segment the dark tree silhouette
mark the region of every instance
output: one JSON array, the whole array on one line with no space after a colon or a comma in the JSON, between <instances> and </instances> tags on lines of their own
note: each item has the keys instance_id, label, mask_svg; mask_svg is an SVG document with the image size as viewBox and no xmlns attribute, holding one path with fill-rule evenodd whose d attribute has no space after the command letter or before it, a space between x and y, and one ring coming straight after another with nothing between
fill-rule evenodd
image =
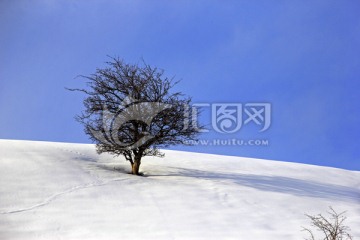
<instances>
[{"instance_id":1,"label":"dark tree silhouette","mask_svg":"<svg viewBox=\"0 0 360 240\"><path fill-rule=\"evenodd\" d=\"M171 78L164 76L164 71L146 64L143 60L141 64L128 64L117 58L111 58L106 68L97 69L95 73L89 76L79 76L87 80L87 89L68 89L72 91L80 91L86 94L84 101L85 110L75 118L84 125L85 132L96 145L98 154L106 152L117 156L122 155L131 163L132 174L138 175L142 157L147 156L164 156L158 148L193 142L199 132L199 127L188 123L195 117L189 110L191 99L178 92L171 93L172 87L178 83Z\"/></svg>"}]
</instances>

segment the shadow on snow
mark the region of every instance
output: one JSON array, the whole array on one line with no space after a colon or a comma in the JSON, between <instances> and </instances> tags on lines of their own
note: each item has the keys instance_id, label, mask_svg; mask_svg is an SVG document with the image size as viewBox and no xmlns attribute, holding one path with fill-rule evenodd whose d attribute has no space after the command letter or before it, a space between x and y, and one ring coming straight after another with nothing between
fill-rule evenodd
<instances>
[{"instance_id":1,"label":"shadow on snow","mask_svg":"<svg viewBox=\"0 0 360 240\"><path fill-rule=\"evenodd\" d=\"M311 181L279 176L269 176L250 174L224 173L213 172L181 168L175 168L177 173L173 173L161 175L149 175L149 177L156 176L178 176L209 180L224 181L264 191L276 192L290 194L298 196L302 196L320 198L327 198L335 200L350 200L360 203L360 190L355 188L338 185L322 183Z\"/></svg>"}]
</instances>

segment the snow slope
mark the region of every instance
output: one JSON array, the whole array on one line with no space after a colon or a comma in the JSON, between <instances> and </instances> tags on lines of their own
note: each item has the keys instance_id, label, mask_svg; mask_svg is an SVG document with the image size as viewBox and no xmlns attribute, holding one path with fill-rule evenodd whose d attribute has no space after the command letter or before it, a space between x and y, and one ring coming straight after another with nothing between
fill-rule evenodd
<instances>
[{"instance_id":1,"label":"snow slope","mask_svg":"<svg viewBox=\"0 0 360 240\"><path fill-rule=\"evenodd\" d=\"M108 155L97 155L94 146L89 144L80 144L0 140L0 239L141 239L252 239L280 240L303 239L306 235L300 227L311 225L303 213L315 214L325 213L329 205L339 212L347 210L347 223L351 228L354 239L360 239L360 172L324 167L264 160L174 151L165 151L165 158L144 158L141 170L145 173L145 177L137 177L126 173L129 169L129 163Z\"/></svg>"}]
</instances>

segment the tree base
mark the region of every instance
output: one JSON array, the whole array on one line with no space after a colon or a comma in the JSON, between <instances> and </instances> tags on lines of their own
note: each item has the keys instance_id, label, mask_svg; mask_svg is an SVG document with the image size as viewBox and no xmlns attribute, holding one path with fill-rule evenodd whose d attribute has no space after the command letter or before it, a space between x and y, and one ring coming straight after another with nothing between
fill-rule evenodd
<instances>
[{"instance_id":1,"label":"tree base","mask_svg":"<svg viewBox=\"0 0 360 240\"><path fill-rule=\"evenodd\" d=\"M138 176L146 177L144 176L146 175L142 172L137 173L139 174L133 174L133 173L129 171L129 172L126 173L128 174Z\"/></svg>"},{"instance_id":2,"label":"tree base","mask_svg":"<svg viewBox=\"0 0 360 240\"><path fill-rule=\"evenodd\" d=\"M140 161L140 157L139 159L135 159L134 163L131 165L132 169L132 174L135 175L139 175L140 172L139 171L141 162Z\"/></svg>"}]
</instances>

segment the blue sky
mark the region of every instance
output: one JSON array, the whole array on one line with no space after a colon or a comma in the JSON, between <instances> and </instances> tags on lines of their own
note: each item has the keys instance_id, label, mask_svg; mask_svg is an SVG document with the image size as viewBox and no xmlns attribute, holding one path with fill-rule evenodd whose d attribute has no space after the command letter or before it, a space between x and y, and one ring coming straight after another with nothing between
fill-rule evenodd
<instances>
[{"instance_id":1,"label":"blue sky","mask_svg":"<svg viewBox=\"0 0 360 240\"><path fill-rule=\"evenodd\" d=\"M74 116L82 110L82 94L65 91L65 87L80 87L84 85L82 81L74 78L79 74L88 75L94 72L97 67L103 67L108 55L118 56L126 61L136 63L143 57L147 63L165 69L167 75L183 81L175 88L193 97L193 101L199 103L238 103L267 102L272 104L272 124L267 131L259 134L255 126L245 126L237 133L225 135L213 131L203 135L203 139L267 139L270 146L211 146L177 147L175 149L298 162L360 170L360 112L359 107L360 61L360 4L358 0L338 1L329 0L313 1L160 1L21 1L2 0L0 4L0 138L72 142L89 142L80 124L74 121ZM207 122L211 120L206 110L201 120Z\"/></svg>"}]
</instances>

